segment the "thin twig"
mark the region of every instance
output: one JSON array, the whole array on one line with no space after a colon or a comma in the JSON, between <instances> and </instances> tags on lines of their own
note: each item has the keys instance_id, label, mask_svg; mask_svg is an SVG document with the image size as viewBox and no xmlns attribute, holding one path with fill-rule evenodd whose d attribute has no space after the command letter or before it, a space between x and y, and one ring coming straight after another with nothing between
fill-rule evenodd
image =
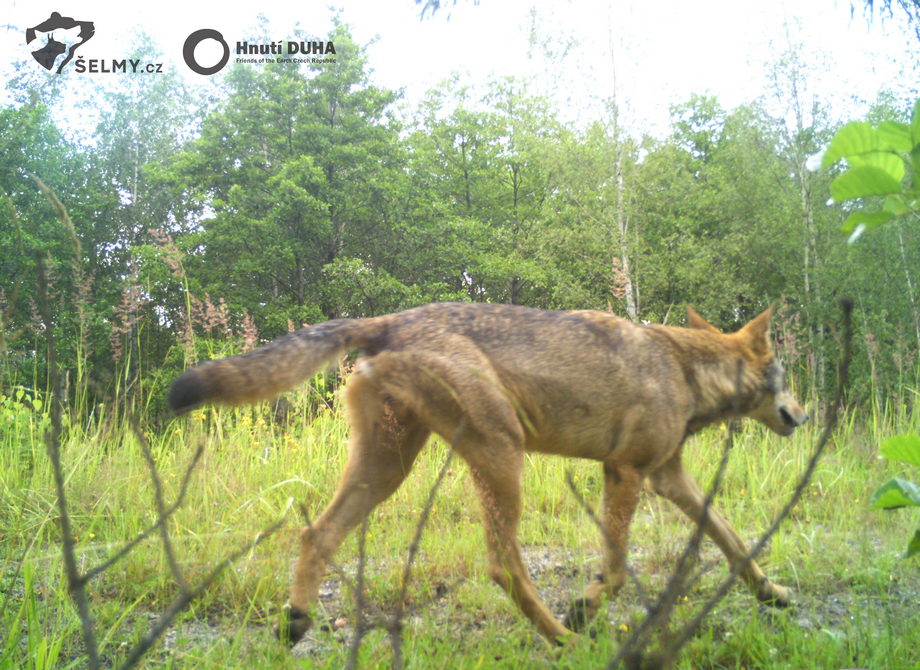
<instances>
[{"instance_id":1,"label":"thin twig","mask_svg":"<svg viewBox=\"0 0 920 670\"><path fill-rule=\"evenodd\" d=\"M154 488L154 497L158 520L155 525L159 531L165 554L172 573L182 592L187 593L189 588L181 567L176 558L167 526L169 518L163 498L162 484L151 449L145 435L138 425L136 417L132 414L129 418L132 428L138 440L150 473Z\"/></svg>"},{"instance_id":2,"label":"thin twig","mask_svg":"<svg viewBox=\"0 0 920 670\"><path fill-rule=\"evenodd\" d=\"M187 494L192 474L204 451L204 442L198 444L198 447L187 467L181 483L179 493L174 503L162 512L162 516L137 535L117 552L104 561L86 572L82 578L86 583L109 568L123 558L136 546L147 538L158 529L163 521L169 518L181 507Z\"/></svg>"},{"instance_id":3,"label":"thin twig","mask_svg":"<svg viewBox=\"0 0 920 670\"><path fill-rule=\"evenodd\" d=\"M462 432L465 428L465 420L461 420L451 444L450 449L429 492L418 521L413 539L410 545L408 554L402 577L402 583L396 605L396 609L386 626L393 653L393 667L397 670L403 668L402 643L403 620L405 613L405 603L413 564L420 548L423 532L431 513L436 495L442 484L453 458L455 446Z\"/></svg>"},{"instance_id":4,"label":"thin twig","mask_svg":"<svg viewBox=\"0 0 920 670\"><path fill-rule=\"evenodd\" d=\"M355 595L355 602L356 608L354 634L349 645L349 655L345 666L346 670L353 670L357 667L359 652L365 636L374 627L367 624L366 600L364 574L366 565L366 541L369 519L369 513L363 519L358 542L359 557L357 569Z\"/></svg>"},{"instance_id":5,"label":"thin twig","mask_svg":"<svg viewBox=\"0 0 920 670\"><path fill-rule=\"evenodd\" d=\"M347 574L342 566L335 561L333 555L327 552L324 548L314 544L314 546L330 570L341 580L342 584L353 598L356 598L357 592L357 586ZM301 503L298 507L304 519L305 527L312 532L313 525L308 511L305 506Z\"/></svg>"},{"instance_id":6,"label":"thin twig","mask_svg":"<svg viewBox=\"0 0 920 670\"><path fill-rule=\"evenodd\" d=\"M283 517L262 531L251 541L221 561L195 588L181 592L173 601L169 608L161 615L147 633L129 653L124 663L120 666L120 670L128 670L136 665L166 629L170 627L178 614L182 612L190 603L208 589L215 580L227 567L252 550L280 528L283 522Z\"/></svg>"},{"instance_id":7,"label":"thin twig","mask_svg":"<svg viewBox=\"0 0 920 670\"><path fill-rule=\"evenodd\" d=\"M565 476L568 487L578 503L594 524L602 536L606 547L608 548L613 546L608 530L591 506L578 490L571 470L566 470ZM643 605L647 610L651 610L652 604L647 591L639 579L637 573L630 566L625 565L627 574L638 590L639 597Z\"/></svg>"},{"instance_id":8,"label":"thin twig","mask_svg":"<svg viewBox=\"0 0 920 670\"><path fill-rule=\"evenodd\" d=\"M80 619L83 638L87 653L90 670L94 670L100 667L97 643L85 589L85 582L81 579L77 564L75 552L75 542L67 503L60 451L62 428L61 418L63 403L60 373L56 357L54 330L48 303L48 284L41 253L36 253L39 307L45 326L45 333L48 349L48 365L52 391L51 428L46 434L46 447L54 476L62 537L62 550L69 592L77 608Z\"/></svg>"}]
</instances>

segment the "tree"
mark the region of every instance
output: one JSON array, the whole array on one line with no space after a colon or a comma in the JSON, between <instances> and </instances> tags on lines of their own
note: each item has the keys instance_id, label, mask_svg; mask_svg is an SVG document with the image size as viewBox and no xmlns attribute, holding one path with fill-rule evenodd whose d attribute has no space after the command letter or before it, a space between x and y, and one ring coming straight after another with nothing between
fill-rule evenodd
<instances>
[{"instance_id":1,"label":"tree","mask_svg":"<svg viewBox=\"0 0 920 670\"><path fill-rule=\"evenodd\" d=\"M329 296L324 289L330 276L338 280L364 266L377 273L378 250L389 248L396 207L390 193L403 173L397 126L388 111L396 95L368 84L364 50L352 40L347 27L337 22L327 39L336 45L335 62L311 64L305 68L285 61L258 68L238 66L227 75L228 96L202 121L201 137L191 142L183 153L157 169L162 180L190 196L173 211L181 234L178 243L194 255L188 266L199 295L207 291L225 298L233 312L251 311L263 333L276 335L295 324L362 312L357 302L349 304L340 290Z\"/></svg>"},{"instance_id":2,"label":"tree","mask_svg":"<svg viewBox=\"0 0 920 670\"><path fill-rule=\"evenodd\" d=\"M52 302L59 334L59 350L79 361L77 371L82 372L86 354L86 332L81 330L83 322L74 307L86 305L87 277L80 274L80 244L87 231L84 227L69 230L62 226L54 207L36 183L35 177L65 200L93 202L98 193L84 167L80 151L65 140L51 119L50 108L57 100L56 90L45 94L26 88L15 91L18 101L0 110L0 262L0 310L3 334L0 338L0 370L6 383L23 384L32 388L45 388L47 380L45 352L38 337L41 330L37 308L35 254L50 257L49 270ZM82 290L82 301L76 298Z\"/></svg>"},{"instance_id":3,"label":"tree","mask_svg":"<svg viewBox=\"0 0 920 670\"><path fill-rule=\"evenodd\" d=\"M471 300L537 304L544 302L549 275L537 259L544 207L553 178L545 160L547 144L557 131L544 100L527 95L526 87L514 80L492 82L479 100L455 79L429 94L421 110L420 129L410 137L412 178L418 189L444 205L430 215L447 220L427 222L441 233L438 244L445 249L445 258L453 267L448 282L465 291Z\"/></svg>"},{"instance_id":4,"label":"tree","mask_svg":"<svg viewBox=\"0 0 920 670\"><path fill-rule=\"evenodd\" d=\"M915 0L862 0L861 3L851 0L850 5L851 15L855 14L858 5L862 4L863 13L867 20L871 23L877 13L882 20L891 19L895 16L895 9L903 15L909 25L913 26L916 37L920 40L920 4Z\"/></svg>"},{"instance_id":5,"label":"tree","mask_svg":"<svg viewBox=\"0 0 920 670\"><path fill-rule=\"evenodd\" d=\"M811 366L811 386L819 391L826 381L824 324L827 320L834 301L826 301L822 253L830 224L829 213L822 205L823 177L806 168L806 160L829 138L831 130L823 109L808 80L809 67L803 54L808 53L804 45L790 43L780 58L773 64L770 75L775 100L784 106L781 110L782 123L779 149L787 163L798 199L798 209L796 216L801 226L801 248L803 288L803 303L809 327L809 350L815 353Z\"/></svg>"}]
</instances>

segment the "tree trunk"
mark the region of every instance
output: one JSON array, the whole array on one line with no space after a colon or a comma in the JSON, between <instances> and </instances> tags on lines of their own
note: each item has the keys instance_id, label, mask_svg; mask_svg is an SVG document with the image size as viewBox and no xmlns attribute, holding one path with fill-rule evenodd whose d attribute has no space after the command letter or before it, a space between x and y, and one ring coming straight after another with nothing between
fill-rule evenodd
<instances>
[{"instance_id":1,"label":"tree trunk","mask_svg":"<svg viewBox=\"0 0 920 670\"><path fill-rule=\"evenodd\" d=\"M623 160L624 152L620 146L617 137L617 162L616 169L617 191L616 218L617 228L621 253L620 257L623 276L623 287L625 291L626 310L628 318L634 322L638 322L638 309L628 249L628 236L629 218L626 211L624 191Z\"/></svg>"},{"instance_id":2,"label":"tree trunk","mask_svg":"<svg viewBox=\"0 0 920 670\"><path fill-rule=\"evenodd\" d=\"M819 391L819 385L824 383L823 330L814 315L814 308L821 305L821 297L820 283L818 278L817 233L810 196L810 189L807 181L810 176L804 173L804 163L798 167L798 178L800 190L800 201L805 231L804 258L804 286L805 300L812 315L809 327L809 346L812 359L810 365L811 387L814 393Z\"/></svg>"}]
</instances>

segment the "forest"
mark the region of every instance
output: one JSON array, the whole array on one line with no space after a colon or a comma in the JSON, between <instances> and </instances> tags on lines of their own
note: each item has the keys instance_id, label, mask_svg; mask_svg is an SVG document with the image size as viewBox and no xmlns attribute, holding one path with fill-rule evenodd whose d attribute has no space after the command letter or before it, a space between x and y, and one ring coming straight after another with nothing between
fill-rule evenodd
<instances>
[{"instance_id":1,"label":"forest","mask_svg":"<svg viewBox=\"0 0 920 670\"><path fill-rule=\"evenodd\" d=\"M79 627L54 547L61 541L51 474L43 452L58 364L65 472L72 496L75 547L93 559L135 535L154 517L131 501L152 496L135 431L148 431L161 475L176 493L194 440L208 443L201 478L171 522L190 574L199 574L221 554L206 538L251 536L298 501L319 510L334 486L346 433L336 390L348 367L319 377L274 410L202 410L177 421L165 407L169 383L196 362L245 351L304 326L335 318L376 316L436 301L511 303L552 310L597 309L638 322L684 325L687 304L727 333L774 304L773 345L788 371L790 387L817 418L835 402L843 340L839 300L853 299L853 348L837 446L806 492L807 510L789 519L796 529L773 539L773 559L783 579L824 594L800 618L762 626L737 600L691 646L687 667L799 667L821 649L833 667L920 667L916 647L916 574L897 556L909 534L910 518L867 509L869 495L883 480L906 471L879 459L877 446L892 434L918 432L917 391L920 380L920 230L915 217L877 227L849 243L842 228L854 205L831 200L831 182L845 167L815 168L814 161L846 121L806 90L810 69L793 47L771 64L772 90L746 104L726 108L714 95L697 94L671 108L669 129L658 136L637 133L625 123L614 95L597 119L573 121L523 77L474 82L454 75L410 108L399 92L375 85L366 49L339 20L323 41L335 44L335 58L321 63L236 64L210 88L190 86L180 74L112 77L103 94L86 96L72 114L93 119L92 133L77 133L55 114L73 80L24 77L8 83L0 118L0 465L6 483L0 489L0 620L11 633L0 633L1 667L83 667ZM250 553L246 565L215 582L178 635L142 667L229 667L225 653L252 667L286 667L293 661L248 629L269 619L284 593L295 511L279 548ZM152 616L182 590L164 576L166 560L153 543L109 572L93 593L104 661L115 666ZM423 668L442 661L456 629L487 645L455 659L460 667L543 667L552 657L503 600L497 621L464 622L459 611L429 610L405 653ZM424 590L478 606L502 595L488 590L481 556L463 540L474 515L449 477L431 519L451 528L422 544L430 558ZM757 446L727 472L725 504L750 536L772 513L750 506L752 496L778 506L795 484L785 467L803 468L819 425L790 447L744 429ZM552 461L527 476L539 513L521 532L527 545L554 547L542 568L591 553L598 539L565 485L566 465ZM909 124L918 89L893 88L862 104L858 122ZM651 502L643 528L665 523L656 536L664 554L640 550L640 567L664 571L677 551L680 523ZM374 520L384 525L420 508L429 482L420 482ZM566 667L601 667L628 619L593 652L583 645ZM412 529L373 533L366 535L371 552L405 551ZM340 584L326 602L333 637L353 618ZM342 667L344 648L327 640L306 655L318 667ZM213 631L198 640L188 627L221 619L229 651L211 648ZM360 667L385 667L391 658L380 641L361 651ZM382 565L374 597L392 597L398 566ZM718 462L718 436L700 446L703 472ZM574 479L590 495L600 490L596 472L578 468ZM581 530L549 528L559 512L581 518ZM862 618L875 607L885 611L887 628L875 629ZM447 540L464 547L459 567L439 549ZM131 57L155 62L158 47L148 40ZM564 577L579 589L589 566ZM437 473L439 451L417 468ZM522 635L528 663L513 662ZM433 620L440 634L420 633Z\"/></svg>"},{"instance_id":2,"label":"forest","mask_svg":"<svg viewBox=\"0 0 920 670\"><path fill-rule=\"evenodd\" d=\"M51 119L55 88L20 85L14 103L2 109L2 292L6 355L4 383L44 389L47 375L36 326L34 254L43 252L51 263L52 299L62 356L74 362L69 377L70 394L101 401L132 381L148 407L163 395L160 381L203 356L273 338L296 327L340 316L372 316L434 301L506 302L550 309L598 308L646 322L678 324L686 303L725 329L736 328L773 300L779 306L782 355L805 390L819 395L833 382L833 314L838 297L851 294L859 305L857 370L862 381L852 393L883 400L914 372L920 332L915 274L920 252L916 226L883 228L849 247L839 228L847 212L828 204L831 174L809 171L804 162L828 143L834 131L818 101L791 98L807 76L806 64L790 56L775 66L775 97L789 104L786 116L771 115L763 101L725 110L714 97L696 96L671 110L671 133L662 139L630 136L611 106L608 116L576 129L559 121L550 101L531 96L526 81L446 82L406 116L397 110L398 93L372 85L362 49L341 25L329 37L339 52L335 66L238 66L227 74L218 96L203 101L175 75L125 78L105 97L93 143L71 143ZM867 121L908 119L912 100L889 95L872 102ZM31 176L38 176L66 209L74 228L66 228Z\"/></svg>"}]
</instances>

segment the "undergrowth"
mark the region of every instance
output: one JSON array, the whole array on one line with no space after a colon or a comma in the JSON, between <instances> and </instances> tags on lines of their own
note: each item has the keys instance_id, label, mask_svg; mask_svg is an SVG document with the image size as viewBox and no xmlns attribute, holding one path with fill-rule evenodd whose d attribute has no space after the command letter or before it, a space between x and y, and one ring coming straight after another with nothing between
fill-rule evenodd
<instances>
[{"instance_id":1,"label":"undergrowth","mask_svg":"<svg viewBox=\"0 0 920 670\"><path fill-rule=\"evenodd\" d=\"M291 564L299 544L300 502L314 518L330 500L344 463L347 426L337 401L317 405L315 389L289 395L290 407L281 420L269 407L200 410L150 431L148 437L170 500L198 443L206 445L184 505L171 519L169 528L182 567L191 581L279 517L287 518L281 531L236 562L198 599L142 664L142 668L342 667L355 611L348 591L334 575L323 585L317 626L292 654L273 639L269 629L286 597ZM797 605L786 611L767 611L738 586L709 619L685 651L681 668L920 668L920 582L916 562L899 558L912 519L869 509L869 495L879 482L902 473L898 465L878 458L877 445L890 434L920 431L919 417L899 406L846 415L802 502L775 537L761 562L772 579L794 588ZM454 459L434 505L408 595L404 654L407 668L604 667L641 612L641 596L659 590L692 528L668 502L645 493L633 526L630 561L639 582L629 584L589 635L561 650L549 648L488 577L478 507L465 465ZM0 668L82 668L80 627L63 580L54 486L42 439L49 418L40 400L12 392L0 402ZM155 520L152 487L136 437L124 421L67 422L62 455L80 561L90 565L111 554ZM596 463L533 455L526 461L521 539L532 575L549 606L561 616L596 570L602 541L566 484L567 470L586 499L598 502L603 478ZM819 427L815 421L785 441L752 424L737 437L717 506L746 539L754 538L781 509L805 465ZM160 544L152 537L91 584L89 594L104 661L114 664L177 593ZM407 552L426 497L446 455L446 445L434 440L423 452L406 483L371 515L367 536L369 599L382 609L393 608ZM718 427L689 441L684 462L704 487L713 474L723 447ZM703 599L727 570L720 554L706 542L698 561L711 568L677 611L689 618L695 598ZM362 647L359 667L389 667L391 651L382 632L371 632ZM346 574L354 574L358 545L352 537L336 557Z\"/></svg>"}]
</instances>

